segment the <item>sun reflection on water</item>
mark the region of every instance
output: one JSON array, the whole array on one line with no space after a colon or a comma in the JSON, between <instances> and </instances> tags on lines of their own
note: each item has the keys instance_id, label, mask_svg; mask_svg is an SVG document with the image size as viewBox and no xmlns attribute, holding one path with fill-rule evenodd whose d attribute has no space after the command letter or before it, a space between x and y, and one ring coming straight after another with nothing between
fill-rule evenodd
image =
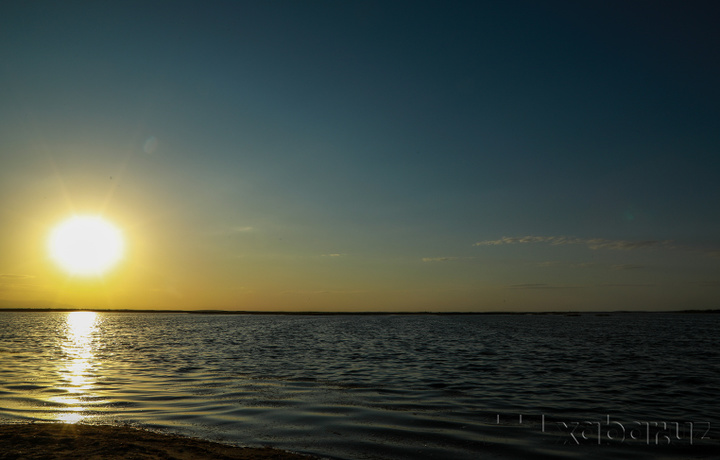
<instances>
[{"instance_id":1,"label":"sun reflection on water","mask_svg":"<svg viewBox=\"0 0 720 460\"><path fill-rule=\"evenodd\" d=\"M59 403L64 406L64 410L57 415L58 420L67 423L77 423L85 418L83 414L84 408L83 399L88 396L95 382L94 368L97 364L93 350L93 342L98 322L98 315L94 312L71 312L66 317L65 337L62 343L62 348L66 358L60 370L61 378L61 389L66 390L66 394L51 398L53 402Z\"/></svg>"}]
</instances>

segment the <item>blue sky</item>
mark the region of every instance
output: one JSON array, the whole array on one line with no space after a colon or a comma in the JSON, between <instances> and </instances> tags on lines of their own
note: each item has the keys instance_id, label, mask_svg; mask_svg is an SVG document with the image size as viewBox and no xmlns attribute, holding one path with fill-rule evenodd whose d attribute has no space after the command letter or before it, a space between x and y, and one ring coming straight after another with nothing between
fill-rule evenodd
<instances>
[{"instance_id":1,"label":"blue sky","mask_svg":"<svg viewBox=\"0 0 720 460\"><path fill-rule=\"evenodd\" d=\"M0 190L2 201L0 296L7 303L59 303L134 308L183 308L372 310L676 309L716 307L720 296L720 188L718 184L720 36L714 23L719 8L712 2L213 2L13 2L0 6ZM97 286L77 285L47 263L42 240L55 223L70 213L101 213L126 231L129 249L124 265Z\"/></svg>"}]
</instances>

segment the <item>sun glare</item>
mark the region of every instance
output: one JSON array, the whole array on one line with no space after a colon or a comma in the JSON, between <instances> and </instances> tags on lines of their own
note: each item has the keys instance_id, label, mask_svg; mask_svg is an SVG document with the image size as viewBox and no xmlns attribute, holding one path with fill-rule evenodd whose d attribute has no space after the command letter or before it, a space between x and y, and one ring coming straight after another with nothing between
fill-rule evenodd
<instances>
[{"instance_id":1,"label":"sun glare","mask_svg":"<svg viewBox=\"0 0 720 460\"><path fill-rule=\"evenodd\" d=\"M124 243L121 231L111 223L98 216L75 216L62 222L52 230L48 242L48 248L51 258L64 270L73 275L82 276L100 276L111 268L123 258Z\"/></svg>"}]
</instances>

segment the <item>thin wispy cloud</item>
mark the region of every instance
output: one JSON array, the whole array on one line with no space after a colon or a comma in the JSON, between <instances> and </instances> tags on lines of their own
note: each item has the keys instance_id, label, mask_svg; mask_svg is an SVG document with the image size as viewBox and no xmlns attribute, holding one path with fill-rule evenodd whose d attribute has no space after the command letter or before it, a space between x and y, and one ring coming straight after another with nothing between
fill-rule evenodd
<instances>
[{"instance_id":1,"label":"thin wispy cloud","mask_svg":"<svg viewBox=\"0 0 720 460\"><path fill-rule=\"evenodd\" d=\"M598 263L592 262L585 262L581 263L578 263L569 265L573 268L584 269L594 268L598 268L602 267L602 265Z\"/></svg>"},{"instance_id":2,"label":"thin wispy cloud","mask_svg":"<svg viewBox=\"0 0 720 460\"><path fill-rule=\"evenodd\" d=\"M639 288L654 287L658 285L651 283L608 283L591 285L587 284L577 285L558 285L542 283L528 283L524 284L515 284L507 286L508 289L519 290L551 290L574 289L601 288Z\"/></svg>"},{"instance_id":3,"label":"thin wispy cloud","mask_svg":"<svg viewBox=\"0 0 720 460\"><path fill-rule=\"evenodd\" d=\"M601 238L580 238L564 236L523 236L521 237L505 237L495 240L486 240L475 243L474 246L492 246L522 244L536 244L541 243L553 245L583 245L594 250L600 249L631 250L645 248L672 248L672 240L613 240Z\"/></svg>"},{"instance_id":4,"label":"thin wispy cloud","mask_svg":"<svg viewBox=\"0 0 720 460\"><path fill-rule=\"evenodd\" d=\"M545 262L540 262L535 264L536 266L544 268L561 266L563 262L555 261L543 261Z\"/></svg>"},{"instance_id":5,"label":"thin wispy cloud","mask_svg":"<svg viewBox=\"0 0 720 460\"><path fill-rule=\"evenodd\" d=\"M35 277L31 275L15 274L0 274L0 283L2 279L3 280L14 280L27 279L31 279Z\"/></svg>"},{"instance_id":6,"label":"thin wispy cloud","mask_svg":"<svg viewBox=\"0 0 720 460\"><path fill-rule=\"evenodd\" d=\"M611 268L614 270L633 270L646 268L642 265L632 264L619 264L617 265L613 265Z\"/></svg>"},{"instance_id":7,"label":"thin wispy cloud","mask_svg":"<svg viewBox=\"0 0 720 460\"><path fill-rule=\"evenodd\" d=\"M35 276L22 274L0 274L0 291L43 291L44 287L34 282Z\"/></svg>"},{"instance_id":8,"label":"thin wispy cloud","mask_svg":"<svg viewBox=\"0 0 720 460\"><path fill-rule=\"evenodd\" d=\"M285 295L298 295L296 294L305 295L350 295L363 294L368 292L366 290L340 289L321 289L319 290L288 290L282 291L278 294Z\"/></svg>"},{"instance_id":9,"label":"thin wispy cloud","mask_svg":"<svg viewBox=\"0 0 720 460\"><path fill-rule=\"evenodd\" d=\"M230 236L250 232L257 230L253 226L229 226L229 227L219 228L215 228L208 231L207 230L207 234L213 236Z\"/></svg>"},{"instance_id":10,"label":"thin wispy cloud","mask_svg":"<svg viewBox=\"0 0 720 460\"><path fill-rule=\"evenodd\" d=\"M688 283L688 285L695 286L699 287L720 288L720 281L702 281L698 282L692 282Z\"/></svg>"},{"instance_id":11,"label":"thin wispy cloud","mask_svg":"<svg viewBox=\"0 0 720 460\"><path fill-rule=\"evenodd\" d=\"M424 257L420 260L425 263L444 262L464 260L468 260L477 259L476 257L470 257L466 256L462 257L454 256L442 256L440 257Z\"/></svg>"},{"instance_id":12,"label":"thin wispy cloud","mask_svg":"<svg viewBox=\"0 0 720 460\"><path fill-rule=\"evenodd\" d=\"M633 287L631 288L640 287L653 287L657 285L653 283L608 283L606 284L598 284L597 287L609 288L622 287L620 288Z\"/></svg>"},{"instance_id":13,"label":"thin wispy cloud","mask_svg":"<svg viewBox=\"0 0 720 460\"><path fill-rule=\"evenodd\" d=\"M576 288L579 286L574 286L554 285L542 283L528 283L526 284L516 284L508 286L509 289L543 289L541 290L548 289L571 289Z\"/></svg>"},{"instance_id":14,"label":"thin wispy cloud","mask_svg":"<svg viewBox=\"0 0 720 460\"><path fill-rule=\"evenodd\" d=\"M323 254L320 256L325 257L330 257L334 258L346 256L348 254L340 253L330 253L328 254Z\"/></svg>"},{"instance_id":15,"label":"thin wispy cloud","mask_svg":"<svg viewBox=\"0 0 720 460\"><path fill-rule=\"evenodd\" d=\"M647 266L635 264L626 264L606 265L593 262L575 263L569 263L557 261L546 261L533 264L533 266L541 268L553 268L555 267L559 268L582 269L599 269L624 270L644 269Z\"/></svg>"},{"instance_id":16,"label":"thin wispy cloud","mask_svg":"<svg viewBox=\"0 0 720 460\"><path fill-rule=\"evenodd\" d=\"M537 267L544 268L554 268L552 267L563 268L582 269L591 268L598 268L603 266L597 263L591 262L575 263L571 263L560 261L545 261L532 264Z\"/></svg>"},{"instance_id":17,"label":"thin wispy cloud","mask_svg":"<svg viewBox=\"0 0 720 460\"><path fill-rule=\"evenodd\" d=\"M230 232L235 233L239 233L246 232L254 230L254 228L250 226L234 226L236 227L231 227Z\"/></svg>"},{"instance_id":18,"label":"thin wispy cloud","mask_svg":"<svg viewBox=\"0 0 720 460\"><path fill-rule=\"evenodd\" d=\"M421 259L424 262L443 262L455 260L459 259L459 257L426 257Z\"/></svg>"}]
</instances>

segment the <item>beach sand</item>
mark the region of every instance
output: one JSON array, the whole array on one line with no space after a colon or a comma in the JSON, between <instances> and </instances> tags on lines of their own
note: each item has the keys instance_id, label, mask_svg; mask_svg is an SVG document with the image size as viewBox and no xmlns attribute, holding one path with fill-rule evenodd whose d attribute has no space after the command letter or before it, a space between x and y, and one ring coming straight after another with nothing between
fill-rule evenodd
<instances>
[{"instance_id":1,"label":"beach sand","mask_svg":"<svg viewBox=\"0 0 720 460\"><path fill-rule=\"evenodd\" d=\"M0 459L26 459L31 460L78 459L99 460L122 459L139 460L162 459L188 460L193 459L294 460L308 460L316 458L269 448L242 448L192 438L170 435L165 435L128 427L80 425L55 423L31 423L0 425Z\"/></svg>"}]
</instances>

